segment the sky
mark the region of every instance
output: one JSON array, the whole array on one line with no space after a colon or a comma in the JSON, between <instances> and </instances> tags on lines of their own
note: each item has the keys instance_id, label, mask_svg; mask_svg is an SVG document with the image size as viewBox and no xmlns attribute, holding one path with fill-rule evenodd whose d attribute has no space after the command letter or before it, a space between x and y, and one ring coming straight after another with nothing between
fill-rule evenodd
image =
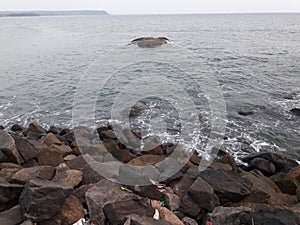
<instances>
[{"instance_id":1,"label":"sky","mask_svg":"<svg viewBox=\"0 0 300 225\"><path fill-rule=\"evenodd\" d=\"M241 13L252 12L300 12L300 0L0 0L0 11L33 10L76 10L80 9L101 10L105 10L112 14L166 14L189 13L232 13L237 12Z\"/></svg>"}]
</instances>

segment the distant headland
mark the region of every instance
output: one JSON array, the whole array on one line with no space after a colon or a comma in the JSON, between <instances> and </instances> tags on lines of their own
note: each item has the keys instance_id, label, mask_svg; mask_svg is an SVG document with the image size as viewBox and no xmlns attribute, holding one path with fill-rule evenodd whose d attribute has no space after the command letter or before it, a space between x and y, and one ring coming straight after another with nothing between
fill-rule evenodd
<instances>
[{"instance_id":1,"label":"distant headland","mask_svg":"<svg viewBox=\"0 0 300 225\"><path fill-rule=\"evenodd\" d=\"M64 10L66 11L60 10L62 11L0 11L0 17L24 17L43 16L73 16L92 15L96 16L99 15L110 15L104 10Z\"/></svg>"}]
</instances>

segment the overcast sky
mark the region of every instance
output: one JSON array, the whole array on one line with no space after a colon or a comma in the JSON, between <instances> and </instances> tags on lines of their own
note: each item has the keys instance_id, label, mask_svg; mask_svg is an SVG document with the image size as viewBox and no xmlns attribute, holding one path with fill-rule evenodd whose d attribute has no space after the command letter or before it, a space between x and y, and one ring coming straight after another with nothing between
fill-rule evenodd
<instances>
[{"instance_id":1,"label":"overcast sky","mask_svg":"<svg viewBox=\"0 0 300 225\"><path fill-rule=\"evenodd\" d=\"M221 12L225 13L236 12L300 12L300 0L0 0L0 10L4 11L7 10L59 10L82 9L88 9L105 10L112 14L131 14L164 13L216 13Z\"/></svg>"}]
</instances>

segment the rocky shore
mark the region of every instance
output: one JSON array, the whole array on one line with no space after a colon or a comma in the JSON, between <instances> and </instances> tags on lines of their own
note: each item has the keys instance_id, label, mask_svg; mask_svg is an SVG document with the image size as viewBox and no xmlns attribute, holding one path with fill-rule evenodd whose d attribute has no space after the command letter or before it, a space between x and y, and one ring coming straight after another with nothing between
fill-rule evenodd
<instances>
[{"instance_id":1,"label":"rocky shore","mask_svg":"<svg viewBox=\"0 0 300 225\"><path fill-rule=\"evenodd\" d=\"M174 150L176 146L172 143L157 145L150 143L155 142L155 138L149 139L149 143L144 146L144 151L137 152L121 143L110 126L101 127L93 131L83 128L80 132L80 143L86 143L87 148L83 153L74 134L74 130L59 128L52 125L48 130L35 123L31 123L26 129L18 124L0 131L0 225L30 225L34 224L43 225L72 225L82 218L86 218L88 224L103 225L197 225L196 219L201 224L201 215L206 217L206 213L200 214L207 211L214 225L262 225L277 224L296 225L300 224L300 167L296 161L275 153L266 152L250 154L242 159L245 164L239 164L227 153L220 150L218 156L206 170L200 172L198 168L201 159L197 154L193 155L184 167L174 175L167 177L166 181L145 186L126 186L108 180L95 171L85 159L85 155L97 153L97 162L108 161L115 159L126 164L134 166L153 166L153 171L158 177L163 175L165 170L158 170L156 165L165 160ZM140 138L139 134L134 133L136 138ZM130 142L129 134L126 141Z\"/></svg>"}]
</instances>

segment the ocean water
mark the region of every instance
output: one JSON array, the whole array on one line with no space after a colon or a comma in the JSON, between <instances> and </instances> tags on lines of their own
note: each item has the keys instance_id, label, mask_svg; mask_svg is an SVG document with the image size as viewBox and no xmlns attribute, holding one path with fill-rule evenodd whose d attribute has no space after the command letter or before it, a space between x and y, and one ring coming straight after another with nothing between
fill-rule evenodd
<instances>
[{"instance_id":1,"label":"ocean water","mask_svg":"<svg viewBox=\"0 0 300 225\"><path fill-rule=\"evenodd\" d=\"M124 126L128 125L142 132L145 137L150 134L159 136L165 141L179 140L182 133L189 137L193 135L197 138L185 139L202 154L211 134L225 133L226 138L222 147L239 157L248 152L246 146L250 145L253 151L266 151L281 152L300 161L300 127L299 116L293 115L290 110L300 106L300 14L236 14L234 15L175 15L41 17L0 18L0 125L9 126L16 123L26 126L33 121L37 121L46 127L52 125L67 127L78 125L98 126L107 120L117 121ZM131 40L143 36L164 36L170 39L172 43L151 49L141 49L134 45L127 45ZM238 114L242 111L251 113L247 116ZM130 121L125 119L131 114Z\"/></svg>"}]
</instances>

